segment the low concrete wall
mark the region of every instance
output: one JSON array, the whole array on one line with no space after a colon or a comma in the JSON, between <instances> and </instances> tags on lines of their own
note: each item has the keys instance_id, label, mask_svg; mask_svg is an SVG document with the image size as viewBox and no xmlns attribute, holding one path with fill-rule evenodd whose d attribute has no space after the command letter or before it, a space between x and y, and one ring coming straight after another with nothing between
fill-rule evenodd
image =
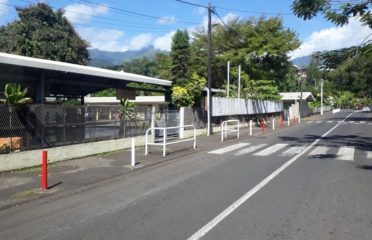
<instances>
[{"instance_id":1,"label":"low concrete wall","mask_svg":"<svg viewBox=\"0 0 372 240\"><path fill-rule=\"evenodd\" d=\"M125 139L111 140L80 144L51 148L47 149L48 151L48 162L55 162L84 157L98 154L126 149L131 147L131 138L123 138ZM8 171L30 167L39 166L41 163L41 150L31 150L22 152L7 154L0 155L0 172ZM135 138L137 146L143 146L145 143L145 136L139 136Z\"/></svg>"},{"instance_id":2,"label":"low concrete wall","mask_svg":"<svg viewBox=\"0 0 372 240\"><path fill-rule=\"evenodd\" d=\"M102 141L89 143L71 145L52 148L47 149L48 151L48 162L52 163L55 162L78 158L110 152L131 148L131 138L125 138L123 139ZM0 172L8 171L37 166L41 165L41 154L42 150L34 150L0 155ZM136 146L145 146L145 136L135 136ZM184 130L184 138L193 137L193 130ZM207 133L206 129L196 129L196 136L204 135ZM212 130L215 132L220 132L221 130L220 126L216 127ZM243 123L240 127L247 127L248 123ZM149 139L151 142L151 135Z\"/></svg>"}]
</instances>

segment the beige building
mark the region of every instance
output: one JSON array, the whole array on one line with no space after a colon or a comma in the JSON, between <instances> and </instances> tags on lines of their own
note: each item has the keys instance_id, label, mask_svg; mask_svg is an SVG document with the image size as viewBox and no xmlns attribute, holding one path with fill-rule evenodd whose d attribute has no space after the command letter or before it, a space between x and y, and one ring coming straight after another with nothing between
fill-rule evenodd
<instances>
[{"instance_id":1,"label":"beige building","mask_svg":"<svg viewBox=\"0 0 372 240\"><path fill-rule=\"evenodd\" d=\"M301 117L305 117L311 114L310 109L308 103L311 102L315 101L315 99L311 92L302 92L302 101L300 101L301 97L301 92L285 92L279 94L282 96L283 106L284 104L284 109L288 111L290 118L294 118L294 117L298 118L301 113Z\"/></svg>"}]
</instances>

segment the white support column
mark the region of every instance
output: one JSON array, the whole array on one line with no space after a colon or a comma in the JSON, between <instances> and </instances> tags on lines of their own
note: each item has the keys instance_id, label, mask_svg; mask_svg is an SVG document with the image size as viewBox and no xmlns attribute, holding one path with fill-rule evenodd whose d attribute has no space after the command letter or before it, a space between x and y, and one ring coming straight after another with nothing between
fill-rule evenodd
<instances>
[{"instance_id":1,"label":"white support column","mask_svg":"<svg viewBox=\"0 0 372 240\"><path fill-rule=\"evenodd\" d=\"M184 124L185 126L184 122L185 118L184 120L185 116L185 107L180 107L180 115L179 113L180 119L180 127L181 127L179 131L180 135L180 139L183 139L184 137Z\"/></svg>"},{"instance_id":2,"label":"white support column","mask_svg":"<svg viewBox=\"0 0 372 240\"><path fill-rule=\"evenodd\" d=\"M275 117L272 117L272 130L275 130Z\"/></svg>"}]
</instances>

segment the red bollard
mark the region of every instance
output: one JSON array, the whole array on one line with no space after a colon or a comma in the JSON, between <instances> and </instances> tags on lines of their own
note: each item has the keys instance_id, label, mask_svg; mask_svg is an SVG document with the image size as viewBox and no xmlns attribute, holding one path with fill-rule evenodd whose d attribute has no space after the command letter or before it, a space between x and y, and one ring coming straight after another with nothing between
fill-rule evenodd
<instances>
[{"instance_id":1,"label":"red bollard","mask_svg":"<svg viewBox=\"0 0 372 240\"><path fill-rule=\"evenodd\" d=\"M42 152L42 184L42 188L43 190L47 190L48 188L48 168L48 159L47 152L48 151L44 150Z\"/></svg>"},{"instance_id":2,"label":"red bollard","mask_svg":"<svg viewBox=\"0 0 372 240\"><path fill-rule=\"evenodd\" d=\"M261 123L262 131L263 133L265 130L265 123L263 118Z\"/></svg>"},{"instance_id":3,"label":"red bollard","mask_svg":"<svg viewBox=\"0 0 372 240\"><path fill-rule=\"evenodd\" d=\"M283 118L284 117L280 116L280 128L283 128Z\"/></svg>"}]
</instances>

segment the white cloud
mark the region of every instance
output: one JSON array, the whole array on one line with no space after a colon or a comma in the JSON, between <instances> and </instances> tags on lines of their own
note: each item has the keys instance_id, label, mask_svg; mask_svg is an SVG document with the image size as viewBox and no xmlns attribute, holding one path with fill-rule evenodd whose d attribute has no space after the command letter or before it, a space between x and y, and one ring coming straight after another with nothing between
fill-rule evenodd
<instances>
[{"instance_id":1,"label":"white cloud","mask_svg":"<svg viewBox=\"0 0 372 240\"><path fill-rule=\"evenodd\" d=\"M174 23L177 19L176 20L175 16L165 16L160 19L158 21L159 24L170 24Z\"/></svg>"},{"instance_id":2,"label":"white cloud","mask_svg":"<svg viewBox=\"0 0 372 240\"><path fill-rule=\"evenodd\" d=\"M137 35L132 38L129 45L130 50L139 50L147 46L152 42L153 38L151 34L147 33L143 33L138 35Z\"/></svg>"},{"instance_id":3,"label":"white cloud","mask_svg":"<svg viewBox=\"0 0 372 240\"><path fill-rule=\"evenodd\" d=\"M85 23L90 21L92 17L103 14L107 13L109 9L107 5L101 5L93 6L82 4L72 4L70 5L69 5L64 8L65 12L65 15L71 22L76 23Z\"/></svg>"},{"instance_id":4,"label":"white cloud","mask_svg":"<svg viewBox=\"0 0 372 240\"><path fill-rule=\"evenodd\" d=\"M158 49L164 51L170 51L171 47L172 38L175 33L175 31L172 31L160 37L155 38L153 44L155 49Z\"/></svg>"},{"instance_id":5,"label":"white cloud","mask_svg":"<svg viewBox=\"0 0 372 240\"><path fill-rule=\"evenodd\" d=\"M91 47L93 48L97 48L102 50L111 51L126 51L128 50L128 46L123 42L125 42L123 38L124 34L124 32L119 30L109 29L89 28L85 27L82 27L77 29L82 38L85 39L90 42Z\"/></svg>"},{"instance_id":6,"label":"white cloud","mask_svg":"<svg viewBox=\"0 0 372 240\"><path fill-rule=\"evenodd\" d=\"M196 8L194 8L192 12L193 14L198 15L203 15L207 13L207 12L206 8L198 7Z\"/></svg>"},{"instance_id":7,"label":"white cloud","mask_svg":"<svg viewBox=\"0 0 372 240\"><path fill-rule=\"evenodd\" d=\"M304 41L299 48L289 53L289 55L292 59L303 56L309 55L316 51L333 50L352 46L360 44L371 32L368 26L362 26L360 22L356 19L351 19L348 25L341 27L334 27L325 29L312 33L309 38ZM372 40L372 35L368 37Z\"/></svg>"},{"instance_id":8,"label":"white cloud","mask_svg":"<svg viewBox=\"0 0 372 240\"><path fill-rule=\"evenodd\" d=\"M8 1L6 0L0 0L0 17L3 16L5 16L7 14L8 10L8 5L6 5Z\"/></svg>"}]
</instances>

